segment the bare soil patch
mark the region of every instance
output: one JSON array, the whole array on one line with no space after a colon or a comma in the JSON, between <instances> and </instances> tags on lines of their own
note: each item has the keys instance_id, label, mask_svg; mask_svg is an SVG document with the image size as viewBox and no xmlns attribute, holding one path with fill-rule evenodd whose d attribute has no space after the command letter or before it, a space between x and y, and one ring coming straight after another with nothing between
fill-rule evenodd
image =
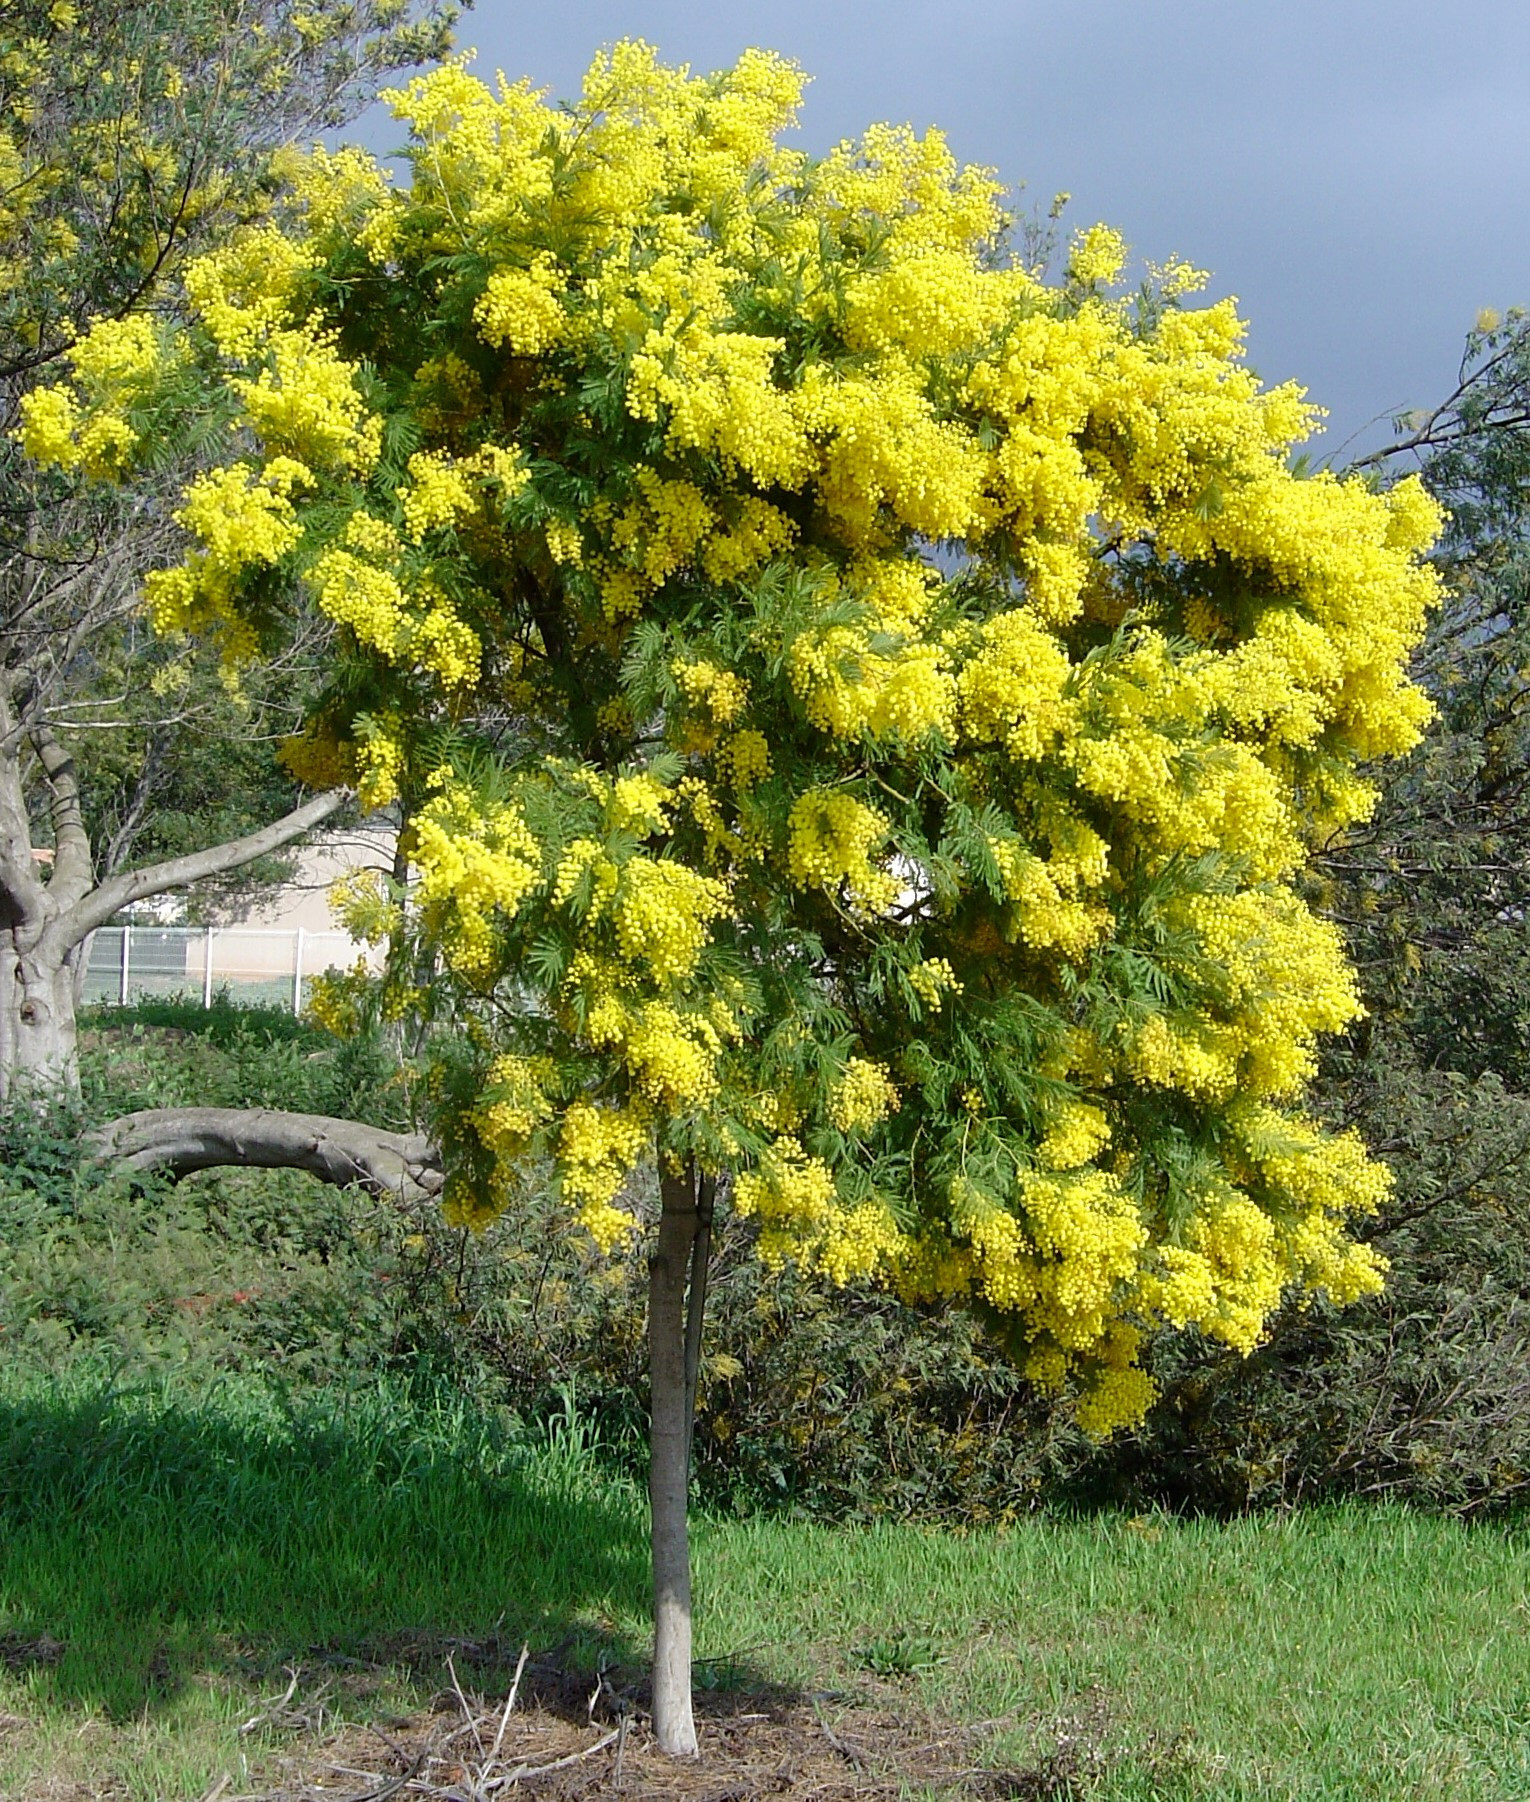
<instances>
[{"instance_id":1,"label":"bare soil patch","mask_svg":"<svg viewBox=\"0 0 1530 1802\"><path fill-rule=\"evenodd\" d=\"M493 1697L473 1694L449 1667L450 1686L437 1693L428 1710L380 1725L324 1724L294 1695L272 1710L263 1730L293 1730L288 1749L266 1757L267 1787L214 1786L203 1802L512 1802L519 1798L621 1797L624 1802L749 1802L758 1797L787 1802L839 1802L843 1798L1021 1798L1036 1802L1069 1796L1076 1773L1067 1757L1028 1771L999 1769L984 1761L984 1748L1008 1720L963 1724L931 1716L894 1684L873 1685L868 1696L748 1687L696 1696L700 1753L695 1760L673 1760L654 1744L643 1690L609 1673L594 1677L526 1662L512 1691Z\"/></svg>"}]
</instances>

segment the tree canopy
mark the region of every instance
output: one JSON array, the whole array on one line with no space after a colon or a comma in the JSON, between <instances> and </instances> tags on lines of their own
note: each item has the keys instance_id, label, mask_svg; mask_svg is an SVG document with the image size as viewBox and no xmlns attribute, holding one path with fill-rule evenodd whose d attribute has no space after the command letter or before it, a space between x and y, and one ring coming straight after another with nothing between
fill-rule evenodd
<instances>
[{"instance_id":1,"label":"tree canopy","mask_svg":"<svg viewBox=\"0 0 1530 1802\"><path fill-rule=\"evenodd\" d=\"M26 402L23 442L35 458L126 479L163 397L192 368L214 381L233 456L187 489L179 515L193 548L146 589L162 632L214 634L235 664L280 631L301 587L341 629L342 656L291 765L406 810L418 908L381 889L351 895L353 924L428 940L444 972L426 991L415 954L394 960L381 1005L451 1016L431 1076L459 1219L491 1215L518 1160L541 1153L600 1245L634 1229L622 1186L640 1160L728 1173L765 1256L978 1304L1009 1324L1037 1382L1086 1377L1085 1418L1099 1432L1140 1416L1151 1387L1136 1363L1141 1330L1170 1321L1247 1348L1292 1285L1350 1298L1380 1284L1377 1260L1345 1230L1386 1188L1357 1139L1324 1131L1301 1103L1317 1040L1358 1012L1338 938L1292 887L1314 838L1364 817L1372 796L1359 764L1410 746L1429 712L1405 671L1436 586L1423 558L1439 516L1420 486L1297 474L1287 457L1313 419L1299 389L1263 390L1243 363L1233 304L1193 305L1197 274L1179 265L1122 294L1123 244L1103 226L1077 234L1060 282L1007 255L999 189L989 172L956 166L940 136L878 126L817 162L779 142L800 100L796 69L764 52L700 79L630 42L596 59L573 106L447 64L392 96L410 135L408 189L356 149L309 158L286 217L239 234L187 271L193 324L169 334L139 316L99 324L70 354L70 377ZM341 983L323 1001L338 1023L359 994Z\"/></svg>"}]
</instances>

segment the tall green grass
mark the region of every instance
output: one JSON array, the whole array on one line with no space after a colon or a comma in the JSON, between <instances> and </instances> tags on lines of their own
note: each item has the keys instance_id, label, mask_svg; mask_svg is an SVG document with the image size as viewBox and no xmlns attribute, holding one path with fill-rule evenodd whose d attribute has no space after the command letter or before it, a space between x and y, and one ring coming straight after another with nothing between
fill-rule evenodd
<instances>
[{"instance_id":1,"label":"tall green grass","mask_svg":"<svg viewBox=\"0 0 1530 1802\"><path fill-rule=\"evenodd\" d=\"M83 1372L58 1385L12 1380L0 1386L0 1621L21 1667L27 1641L62 1642L62 1655L37 1658L27 1678L34 1700L130 1716L159 1705L234 1649L245 1668L264 1674L317 1652L365 1657L496 1628L545 1644L569 1637L589 1657L606 1622L640 1620L645 1589L641 1515L631 1495L597 1476L576 1424L531 1442L458 1396L381 1383L357 1395L289 1394L255 1380L230 1381L193 1399L168 1380L134 1387Z\"/></svg>"},{"instance_id":2,"label":"tall green grass","mask_svg":"<svg viewBox=\"0 0 1530 1802\"><path fill-rule=\"evenodd\" d=\"M832 1681L824 1651L895 1658L907 1647L923 1701L959 1717L1012 1719L1009 1749L1024 1763L1047 1752L1049 1736L1091 1734L1110 1769L1101 1796L1364 1799L1433 1798L1496 1802L1530 1798L1530 1534L1389 1509L1352 1506L1220 1523L1167 1517L1047 1519L968 1536L886 1525L857 1529L733 1522L702 1534L699 1591L701 1655L715 1656L725 1643L772 1642L781 1671Z\"/></svg>"},{"instance_id":3,"label":"tall green grass","mask_svg":"<svg viewBox=\"0 0 1530 1802\"><path fill-rule=\"evenodd\" d=\"M641 1493L606 1474L575 1413L538 1435L441 1388L379 1383L356 1395L292 1394L249 1378L191 1390L170 1377L139 1385L81 1367L59 1383L11 1373L0 1384L0 1708L29 1722L26 1734L0 1736L0 1793L28 1796L46 1774L115 1774L134 1796L194 1796L261 1746L235 1730L290 1663L313 1675L365 1669L385 1676L348 1707L407 1710L439 1687L448 1648L492 1686L523 1639L573 1665L642 1661L648 1583ZM699 1679L802 1686L831 1708L871 1687L947 1717L1003 1721L991 1756L1033 1770L1064 1746L1065 1794L1107 1802L1396 1802L1523 1802L1530 1793L1530 1542L1522 1529L1354 1507L1220 1524L1155 1517L1044 1518L967 1536L925 1528L702 1519L696 1531Z\"/></svg>"}]
</instances>

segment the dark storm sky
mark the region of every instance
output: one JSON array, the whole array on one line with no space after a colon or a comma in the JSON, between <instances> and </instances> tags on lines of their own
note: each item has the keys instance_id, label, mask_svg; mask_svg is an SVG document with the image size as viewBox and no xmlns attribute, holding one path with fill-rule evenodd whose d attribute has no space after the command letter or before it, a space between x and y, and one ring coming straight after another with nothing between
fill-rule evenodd
<instances>
[{"instance_id":1,"label":"dark storm sky","mask_svg":"<svg viewBox=\"0 0 1530 1802\"><path fill-rule=\"evenodd\" d=\"M594 48L621 36L644 36L669 60L713 70L755 43L794 57L811 75L800 140L817 151L879 119L944 128L959 159L992 165L1028 207L1066 188L1074 225L1105 220L1121 229L1139 256L1160 262L1176 254L1214 272L1212 294L1236 293L1251 325L1250 360L1268 382L1297 377L1332 415L1319 455L1381 443L1387 432L1369 422L1439 399L1450 388L1464 335L1481 307L1530 303L1530 2L1520 0L1044 0L753 0L479 0L458 37L479 50L476 73L528 76L560 97L574 92Z\"/></svg>"}]
</instances>

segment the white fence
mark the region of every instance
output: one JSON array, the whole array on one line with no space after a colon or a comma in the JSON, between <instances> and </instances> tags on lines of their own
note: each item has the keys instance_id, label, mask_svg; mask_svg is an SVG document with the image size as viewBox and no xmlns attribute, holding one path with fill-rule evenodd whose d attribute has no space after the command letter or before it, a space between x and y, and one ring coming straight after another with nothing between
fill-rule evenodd
<instances>
[{"instance_id":1,"label":"white fence","mask_svg":"<svg viewBox=\"0 0 1530 1802\"><path fill-rule=\"evenodd\" d=\"M279 1003L301 1012L306 980L330 968L352 966L362 949L343 932L310 931L303 928L193 927L138 924L102 928L95 933L90 948L84 991L86 1001L127 1003L144 997L200 997L205 1006L222 990L241 1003Z\"/></svg>"}]
</instances>

